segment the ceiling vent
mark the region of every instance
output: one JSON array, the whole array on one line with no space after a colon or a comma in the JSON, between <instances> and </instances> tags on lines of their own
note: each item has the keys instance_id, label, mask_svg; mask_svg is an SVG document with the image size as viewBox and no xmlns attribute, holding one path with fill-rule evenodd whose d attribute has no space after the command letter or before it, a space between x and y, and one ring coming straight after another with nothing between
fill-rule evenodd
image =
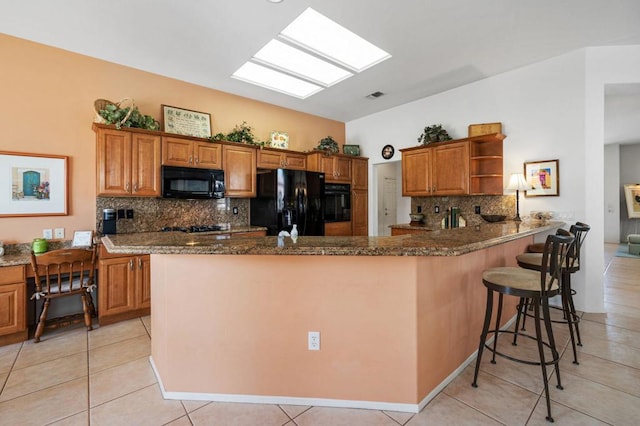
<instances>
[{"instance_id":1,"label":"ceiling vent","mask_svg":"<svg viewBox=\"0 0 640 426\"><path fill-rule=\"evenodd\" d=\"M384 93L379 91L376 91L366 96L367 98L372 99L376 99L384 95Z\"/></svg>"}]
</instances>

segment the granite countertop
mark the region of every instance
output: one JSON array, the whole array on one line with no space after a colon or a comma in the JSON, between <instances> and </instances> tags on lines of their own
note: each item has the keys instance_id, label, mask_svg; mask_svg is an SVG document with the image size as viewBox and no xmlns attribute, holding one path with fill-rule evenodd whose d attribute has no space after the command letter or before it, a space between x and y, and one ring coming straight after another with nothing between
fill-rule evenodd
<instances>
[{"instance_id":1,"label":"granite countertop","mask_svg":"<svg viewBox=\"0 0 640 426\"><path fill-rule=\"evenodd\" d=\"M111 235L103 237L102 241L108 251L114 253L147 254L210 254L233 255L329 255L356 256L454 256L461 255L524 237L554 230L565 224L554 220L545 225L528 225L511 222L492 224L488 223L472 227L449 229L439 229L419 235L406 235L390 237L299 237L295 242L289 237L247 237L241 236L228 239L221 239L215 235L186 234L179 232L161 232Z\"/></svg>"},{"instance_id":2,"label":"granite countertop","mask_svg":"<svg viewBox=\"0 0 640 426\"><path fill-rule=\"evenodd\" d=\"M30 251L31 243L22 243L6 247L7 250L3 256L0 256L0 267L26 265L30 265ZM202 233L209 238L226 238L229 234L256 231L266 231L266 227L248 226L232 226L231 228L218 231L214 231ZM49 241L49 250L53 250L59 248L70 247L72 241ZM137 235L164 234L173 234L194 235L181 232L160 232L156 233L141 233L117 234L122 237L128 236L135 239Z\"/></svg>"}]
</instances>

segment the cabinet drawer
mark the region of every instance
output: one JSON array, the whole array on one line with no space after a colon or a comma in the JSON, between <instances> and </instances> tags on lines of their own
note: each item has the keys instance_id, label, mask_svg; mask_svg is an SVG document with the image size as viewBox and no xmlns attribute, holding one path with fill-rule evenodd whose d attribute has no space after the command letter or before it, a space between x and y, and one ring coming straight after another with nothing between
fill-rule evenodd
<instances>
[{"instance_id":1,"label":"cabinet drawer","mask_svg":"<svg viewBox=\"0 0 640 426\"><path fill-rule=\"evenodd\" d=\"M25 282L25 266L20 265L18 266L12 266L4 267L0 268L0 285L4 284Z\"/></svg>"}]
</instances>

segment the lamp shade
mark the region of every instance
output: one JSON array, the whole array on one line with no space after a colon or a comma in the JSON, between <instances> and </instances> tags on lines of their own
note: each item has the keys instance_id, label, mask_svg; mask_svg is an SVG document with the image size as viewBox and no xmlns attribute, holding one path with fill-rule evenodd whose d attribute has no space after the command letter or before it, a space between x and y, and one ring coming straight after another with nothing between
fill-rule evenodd
<instances>
[{"instance_id":1,"label":"lamp shade","mask_svg":"<svg viewBox=\"0 0 640 426\"><path fill-rule=\"evenodd\" d=\"M531 188L526 181L522 173L512 173L510 177L509 183L505 189L508 190L530 190Z\"/></svg>"}]
</instances>

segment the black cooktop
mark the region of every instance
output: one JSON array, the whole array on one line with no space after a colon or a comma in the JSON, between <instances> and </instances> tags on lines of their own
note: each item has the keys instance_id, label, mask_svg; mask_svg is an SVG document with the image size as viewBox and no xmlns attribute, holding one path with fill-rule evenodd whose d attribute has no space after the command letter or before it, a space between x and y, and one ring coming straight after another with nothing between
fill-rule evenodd
<instances>
[{"instance_id":1,"label":"black cooktop","mask_svg":"<svg viewBox=\"0 0 640 426\"><path fill-rule=\"evenodd\" d=\"M219 225L193 225L195 226L181 227L165 227L161 228L162 233L163 232L176 231L189 233L208 232L219 231L223 229L223 227Z\"/></svg>"}]
</instances>

